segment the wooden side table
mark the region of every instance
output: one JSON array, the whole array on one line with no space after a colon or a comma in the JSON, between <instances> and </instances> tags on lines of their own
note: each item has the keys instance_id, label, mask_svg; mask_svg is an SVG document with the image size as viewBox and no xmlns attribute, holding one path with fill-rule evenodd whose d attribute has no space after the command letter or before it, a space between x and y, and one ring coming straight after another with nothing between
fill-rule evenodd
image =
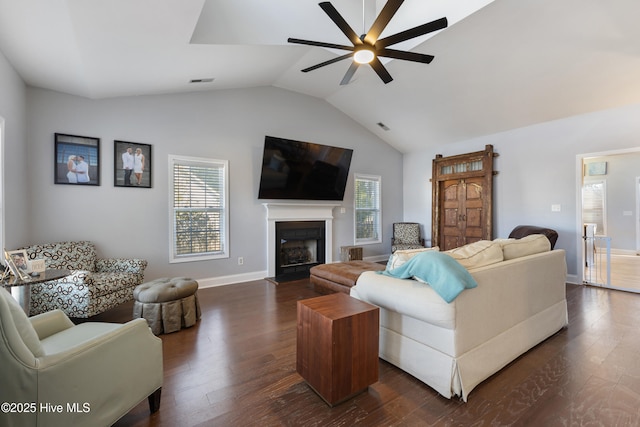
<instances>
[{"instance_id":1,"label":"wooden side table","mask_svg":"<svg viewBox=\"0 0 640 427\"><path fill-rule=\"evenodd\" d=\"M342 293L335 293L329 295L297 301L297 371L315 392L321 396L331 407L367 389L369 385L378 382L379 308Z\"/></svg>"},{"instance_id":2,"label":"wooden side table","mask_svg":"<svg viewBox=\"0 0 640 427\"><path fill-rule=\"evenodd\" d=\"M359 260L363 260L363 248L356 246L341 246L341 261L344 262Z\"/></svg>"}]
</instances>

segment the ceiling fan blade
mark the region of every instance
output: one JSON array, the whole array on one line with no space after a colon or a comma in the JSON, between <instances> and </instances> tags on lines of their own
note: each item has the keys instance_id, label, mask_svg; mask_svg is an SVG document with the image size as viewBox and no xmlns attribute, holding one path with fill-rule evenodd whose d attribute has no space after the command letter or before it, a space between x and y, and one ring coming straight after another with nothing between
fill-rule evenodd
<instances>
[{"instance_id":1,"label":"ceiling fan blade","mask_svg":"<svg viewBox=\"0 0 640 427\"><path fill-rule=\"evenodd\" d=\"M340 29L353 44L354 46L362 44L362 42L359 37L356 33L330 2L322 2L318 4L332 20Z\"/></svg>"},{"instance_id":2,"label":"ceiling fan blade","mask_svg":"<svg viewBox=\"0 0 640 427\"><path fill-rule=\"evenodd\" d=\"M353 51L355 47L351 46L341 45L330 43L320 42L308 40L293 38L288 38L287 42L291 43L307 45L314 46L329 48L345 50Z\"/></svg>"},{"instance_id":3,"label":"ceiling fan blade","mask_svg":"<svg viewBox=\"0 0 640 427\"><path fill-rule=\"evenodd\" d=\"M329 60L301 70L303 72L307 72L312 71L321 67L335 63L352 56L352 52L344 55L333 58Z\"/></svg>"},{"instance_id":4,"label":"ceiling fan blade","mask_svg":"<svg viewBox=\"0 0 640 427\"><path fill-rule=\"evenodd\" d=\"M340 85L346 85L348 84L358 68L360 64L359 64L354 61L352 63L345 74L341 82L340 81Z\"/></svg>"},{"instance_id":5,"label":"ceiling fan blade","mask_svg":"<svg viewBox=\"0 0 640 427\"><path fill-rule=\"evenodd\" d=\"M381 49L376 52L376 56L379 56L410 61L424 63L429 64L434 58L434 56L425 54L403 51L392 49Z\"/></svg>"},{"instance_id":6,"label":"ceiling fan blade","mask_svg":"<svg viewBox=\"0 0 640 427\"><path fill-rule=\"evenodd\" d=\"M370 64L371 66L381 79L386 84L392 81L393 79L382 63L380 62L379 58L376 57Z\"/></svg>"},{"instance_id":7,"label":"ceiling fan blade","mask_svg":"<svg viewBox=\"0 0 640 427\"><path fill-rule=\"evenodd\" d=\"M446 28L448 24L446 17L415 27L376 41L376 48L382 48L408 40L431 32Z\"/></svg>"},{"instance_id":8,"label":"ceiling fan blade","mask_svg":"<svg viewBox=\"0 0 640 427\"><path fill-rule=\"evenodd\" d=\"M385 5L367 33L364 40L368 44L373 45L381 34L397 11L404 1L405 0L389 0Z\"/></svg>"}]
</instances>

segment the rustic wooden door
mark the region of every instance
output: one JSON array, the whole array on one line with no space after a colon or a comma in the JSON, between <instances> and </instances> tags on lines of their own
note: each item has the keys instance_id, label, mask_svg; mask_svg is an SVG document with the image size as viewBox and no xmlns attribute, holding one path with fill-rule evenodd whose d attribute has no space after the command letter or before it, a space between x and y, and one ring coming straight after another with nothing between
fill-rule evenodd
<instances>
[{"instance_id":1,"label":"rustic wooden door","mask_svg":"<svg viewBox=\"0 0 640 427\"><path fill-rule=\"evenodd\" d=\"M485 151L471 153L448 157L437 156L433 161L433 185L432 246L439 246L441 250L446 250L484 239L492 239L492 186L494 173L493 168L493 159L497 154L493 153L493 146L487 145Z\"/></svg>"},{"instance_id":2,"label":"rustic wooden door","mask_svg":"<svg viewBox=\"0 0 640 427\"><path fill-rule=\"evenodd\" d=\"M442 209L442 217L440 234L442 237L441 250L447 250L480 240L486 235L482 225L485 223L483 203L483 192L484 178L473 178L454 180L448 180L440 182L442 199L441 203Z\"/></svg>"}]
</instances>

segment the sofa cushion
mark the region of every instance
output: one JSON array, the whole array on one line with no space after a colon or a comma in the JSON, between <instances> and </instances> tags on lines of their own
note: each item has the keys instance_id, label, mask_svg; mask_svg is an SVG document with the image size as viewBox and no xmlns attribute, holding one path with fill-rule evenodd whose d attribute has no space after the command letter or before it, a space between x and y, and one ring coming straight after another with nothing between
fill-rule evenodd
<instances>
[{"instance_id":1,"label":"sofa cushion","mask_svg":"<svg viewBox=\"0 0 640 427\"><path fill-rule=\"evenodd\" d=\"M46 268L93 271L95 270L96 254L95 246L92 242L86 241L77 241L73 242L62 242L34 245L26 248L30 260L39 259L44 259Z\"/></svg>"},{"instance_id":2,"label":"sofa cushion","mask_svg":"<svg viewBox=\"0 0 640 427\"><path fill-rule=\"evenodd\" d=\"M445 252L450 255L467 269L471 269L493 264L500 262L504 260L503 251L501 246L498 242L494 242L486 240L482 240L477 242L471 243L458 248L452 249Z\"/></svg>"},{"instance_id":3,"label":"sofa cushion","mask_svg":"<svg viewBox=\"0 0 640 427\"><path fill-rule=\"evenodd\" d=\"M552 248L549 240L544 234L532 234L519 239L499 239L495 241L501 245L503 252L504 260L508 260L530 255L543 252L547 252Z\"/></svg>"},{"instance_id":4,"label":"sofa cushion","mask_svg":"<svg viewBox=\"0 0 640 427\"><path fill-rule=\"evenodd\" d=\"M415 249L399 250L395 251L388 260L386 269L389 270L399 267L412 258L418 254L423 252L430 251L439 251L439 247L435 246L437 247Z\"/></svg>"},{"instance_id":5,"label":"sofa cushion","mask_svg":"<svg viewBox=\"0 0 640 427\"><path fill-rule=\"evenodd\" d=\"M143 278L142 275L133 273L98 273L86 272L83 280L85 285L88 286L90 294L94 297L108 295L122 289L131 289L132 295L133 297L133 289L142 282ZM81 281L78 286L82 285Z\"/></svg>"},{"instance_id":6,"label":"sofa cushion","mask_svg":"<svg viewBox=\"0 0 640 427\"><path fill-rule=\"evenodd\" d=\"M430 251L421 253L415 256L398 268L381 272L382 274L401 279L408 279L413 278L432 287L440 297L442 297L448 304L452 301L465 289L475 288L477 284L475 280L463 266L449 255L445 253L434 251Z\"/></svg>"}]
</instances>

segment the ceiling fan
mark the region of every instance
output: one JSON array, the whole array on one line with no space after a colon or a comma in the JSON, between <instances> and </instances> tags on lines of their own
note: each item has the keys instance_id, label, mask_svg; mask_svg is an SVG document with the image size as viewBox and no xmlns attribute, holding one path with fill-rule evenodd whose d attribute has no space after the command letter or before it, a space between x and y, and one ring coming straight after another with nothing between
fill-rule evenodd
<instances>
[{"instance_id":1,"label":"ceiling fan","mask_svg":"<svg viewBox=\"0 0 640 427\"><path fill-rule=\"evenodd\" d=\"M340 84L344 85L348 84L359 66L368 63L385 84L390 83L393 79L378 57L385 57L423 63L429 64L435 56L392 49L386 47L441 29L446 28L448 24L445 17L395 34L381 39L377 39L405 0L388 0L367 33L359 36L355 32L330 2L322 2L318 4L346 36L354 46L350 46L293 38L288 38L288 42L300 44L351 51L349 53L301 70L303 72L308 72L337 62L352 56L353 61L343 78Z\"/></svg>"}]
</instances>

